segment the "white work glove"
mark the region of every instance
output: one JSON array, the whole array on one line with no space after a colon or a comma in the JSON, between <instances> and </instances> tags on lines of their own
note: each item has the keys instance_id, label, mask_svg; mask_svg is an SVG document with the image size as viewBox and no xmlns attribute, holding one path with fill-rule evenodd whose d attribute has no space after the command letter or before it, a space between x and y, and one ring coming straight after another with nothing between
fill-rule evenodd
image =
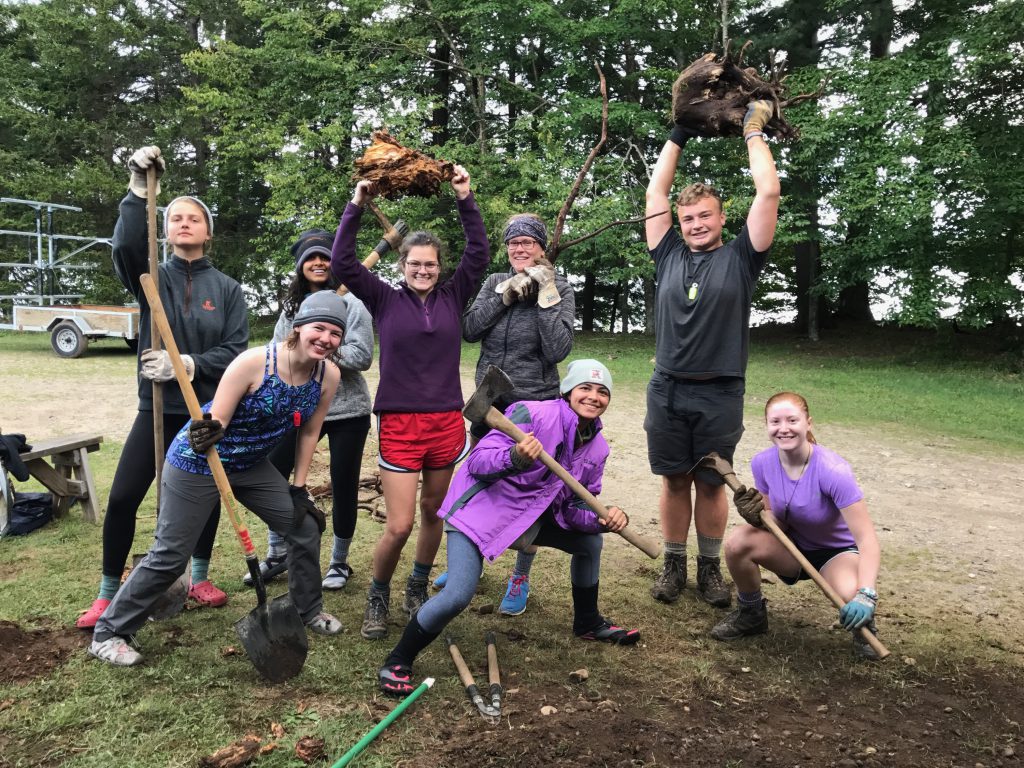
<instances>
[{"instance_id":1,"label":"white work glove","mask_svg":"<svg viewBox=\"0 0 1024 768\"><path fill-rule=\"evenodd\" d=\"M160 191L159 179L166 167L166 163L162 157L160 148L156 146L149 146L138 149L134 152L128 162L128 167L131 173L129 185L129 190L136 195L145 199L147 195L147 171L155 162L157 179L156 192L158 195Z\"/></svg>"},{"instance_id":2,"label":"white work glove","mask_svg":"<svg viewBox=\"0 0 1024 768\"><path fill-rule=\"evenodd\" d=\"M169 354L165 349L155 350L145 348L140 357L142 363L141 374L144 378L157 382L167 382L176 378ZM194 380L195 366L192 358L188 355L180 355L190 381Z\"/></svg>"},{"instance_id":3,"label":"white work glove","mask_svg":"<svg viewBox=\"0 0 1024 768\"><path fill-rule=\"evenodd\" d=\"M524 272L517 274L495 286L495 292L502 294L502 301L505 306L510 306L517 302L523 301L531 295L536 289L536 284L532 278Z\"/></svg>"},{"instance_id":4,"label":"white work glove","mask_svg":"<svg viewBox=\"0 0 1024 768\"><path fill-rule=\"evenodd\" d=\"M555 284L555 274L552 263L544 257L538 258L533 266L528 267L524 270L538 286L538 297L537 302L539 307L546 308L556 305L562 300Z\"/></svg>"}]
</instances>

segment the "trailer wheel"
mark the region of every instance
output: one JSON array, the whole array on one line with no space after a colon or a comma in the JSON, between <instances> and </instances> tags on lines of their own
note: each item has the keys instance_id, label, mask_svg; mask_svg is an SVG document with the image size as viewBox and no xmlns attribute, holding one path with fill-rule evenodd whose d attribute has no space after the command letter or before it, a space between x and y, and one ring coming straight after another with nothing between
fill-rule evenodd
<instances>
[{"instance_id":1,"label":"trailer wheel","mask_svg":"<svg viewBox=\"0 0 1024 768\"><path fill-rule=\"evenodd\" d=\"M51 334L51 346L57 355L64 358L78 358L85 352L88 342L86 338L75 324L70 322L62 322L55 327Z\"/></svg>"}]
</instances>

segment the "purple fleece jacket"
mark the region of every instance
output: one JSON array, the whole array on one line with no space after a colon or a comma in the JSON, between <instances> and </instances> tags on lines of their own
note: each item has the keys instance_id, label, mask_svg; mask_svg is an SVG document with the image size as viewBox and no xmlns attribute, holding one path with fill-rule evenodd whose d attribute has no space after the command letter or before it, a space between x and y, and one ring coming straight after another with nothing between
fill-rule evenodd
<instances>
[{"instance_id":1,"label":"purple fleece jacket","mask_svg":"<svg viewBox=\"0 0 1024 768\"><path fill-rule=\"evenodd\" d=\"M456 202L466 241L461 261L452 277L438 284L423 302L403 280L396 288L381 279L361 265L356 253L356 239L363 209L350 202L344 211L333 247L331 262L332 273L370 310L378 329L380 379L373 408L373 412L403 412L424 413L460 410L463 405L459 368L461 348L461 313L487 268L490 255L483 219L471 193L467 198Z\"/></svg>"},{"instance_id":2,"label":"purple fleece jacket","mask_svg":"<svg viewBox=\"0 0 1024 768\"><path fill-rule=\"evenodd\" d=\"M491 430L477 445L457 471L438 515L471 539L490 562L496 559L550 507L556 523L564 529L599 534L605 530L594 512L569 490L560 479L538 460L526 470L517 469L510 458L514 440L497 430ZM578 416L563 399L513 403L505 414L525 432L533 432L546 451L596 496L600 493L604 468L610 448L601 432L601 420L594 422L598 433L590 440L577 446Z\"/></svg>"}]
</instances>

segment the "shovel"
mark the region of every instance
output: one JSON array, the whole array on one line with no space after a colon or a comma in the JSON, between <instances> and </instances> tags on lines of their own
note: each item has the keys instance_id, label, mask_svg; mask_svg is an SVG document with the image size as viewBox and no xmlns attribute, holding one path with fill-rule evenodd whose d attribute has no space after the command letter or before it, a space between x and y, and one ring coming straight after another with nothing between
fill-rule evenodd
<instances>
[{"instance_id":1,"label":"shovel","mask_svg":"<svg viewBox=\"0 0 1024 768\"><path fill-rule=\"evenodd\" d=\"M235 623L236 631L251 661L261 675L272 682L280 682L292 678L302 670L308 651L308 643L304 624L289 595L278 596L268 604L265 584L259 566L259 559L246 526L235 507L229 482L215 446L207 451L206 457L221 496L221 501L239 537L258 600L257 608ZM204 415L190 383L171 331L157 291L149 275L143 275L140 279L154 318L158 324L192 420L201 420Z\"/></svg>"}]
</instances>

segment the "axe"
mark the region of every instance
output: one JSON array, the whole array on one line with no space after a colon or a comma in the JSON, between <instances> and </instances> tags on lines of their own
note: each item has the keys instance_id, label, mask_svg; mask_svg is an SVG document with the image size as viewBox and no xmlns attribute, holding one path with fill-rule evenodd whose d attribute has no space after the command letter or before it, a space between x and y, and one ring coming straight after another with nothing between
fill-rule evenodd
<instances>
[{"instance_id":1,"label":"axe","mask_svg":"<svg viewBox=\"0 0 1024 768\"><path fill-rule=\"evenodd\" d=\"M511 392L514 386L510 378L498 367L490 365L480 385L463 408L464 415L471 423L484 422L490 427L499 430L517 443L521 442L526 436L522 430L492 405L496 398ZM603 520L607 519L607 511L603 504L591 493L556 460L543 450L538 458ZM661 554L661 545L627 527L617 533L654 560Z\"/></svg>"},{"instance_id":2,"label":"axe","mask_svg":"<svg viewBox=\"0 0 1024 768\"><path fill-rule=\"evenodd\" d=\"M383 255L392 250L398 250L404 238L409 233L409 226L400 218L393 226L379 208L372 201L368 206L379 220L384 230L384 235L376 247L362 263L368 269L372 269ZM347 286L341 285L337 290L338 296L348 293Z\"/></svg>"},{"instance_id":3,"label":"axe","mask_svg":"<svg viewBox=\"0 0 1024 768\"><path fill-rule=\"evenodd\" d=\"M800 551L786 534L779 527L773 515L766 509L761 511L761 520L764 526L798 562L803 570L808 574L819 588L839 610L846 604L842 599ZM701 468L711 470L719 474L733 492L741 492L747 489L739 482L730 463L713 451L701 459L691 471ZM864 626L857 630L865 641L875 650L881 660L890 655L890 651L879 641L877 637Z\"/></svg>"}]
</instances>

